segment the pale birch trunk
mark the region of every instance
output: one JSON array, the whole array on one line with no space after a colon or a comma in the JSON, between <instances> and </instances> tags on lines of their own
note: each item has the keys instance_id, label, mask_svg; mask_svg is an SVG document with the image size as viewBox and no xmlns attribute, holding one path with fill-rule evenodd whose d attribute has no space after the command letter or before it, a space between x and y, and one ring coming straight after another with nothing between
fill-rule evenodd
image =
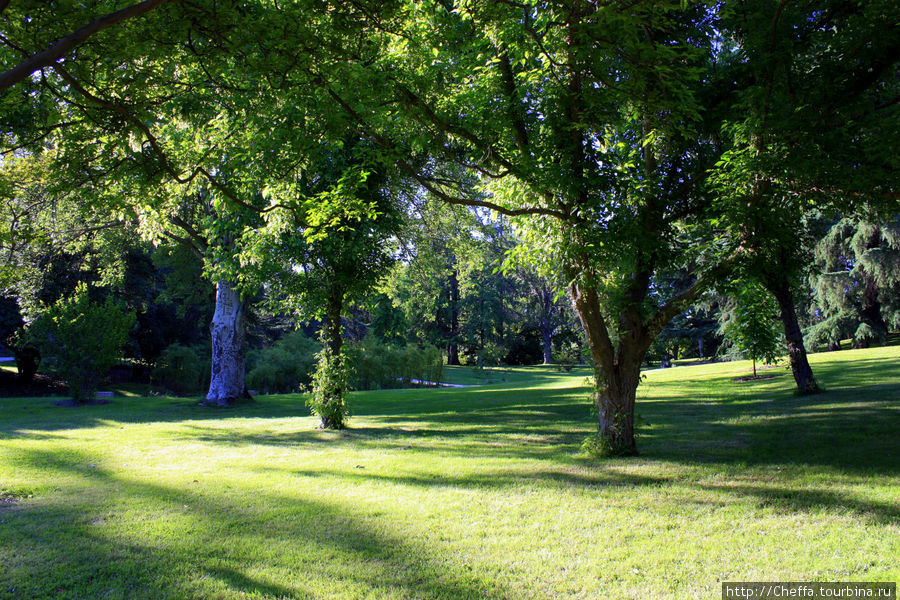
<instances>
[{"instance_id":1,"label":"pale birch trunk","mask_svg":"<svg viewBox=\"0 0 900 600\"><path fill-rule=\"evenodd\" d=\"M228 406L245 396L245 342L244 305L237 290L229 283L220 279L217 284L215 310L210 328L212 347L211 374L210 387L206 399L207 405Z\"/></svg>"}]
</instances>

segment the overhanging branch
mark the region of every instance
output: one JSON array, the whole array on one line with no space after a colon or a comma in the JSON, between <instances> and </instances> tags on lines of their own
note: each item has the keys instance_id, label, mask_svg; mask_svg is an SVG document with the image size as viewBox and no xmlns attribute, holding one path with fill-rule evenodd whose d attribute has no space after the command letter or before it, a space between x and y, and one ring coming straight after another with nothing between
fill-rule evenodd
<instances>
[{"instance_id":1,"label":"overhanging branch","mask_svg":"<svg viewBox=\"0 0 900 600\"><path fill-rule=\"evenodd\" d=\"M563 220L569 219L569 215L562 211L544 207L527 207L516 209L509 208L489 201L450 194L442 189L440 184L421 172L408 162L398 157L395 163L417 182L444 202L457 205L487 208L508 216L537 215L551 216ZM357 132L368 137L380 147L386 150L393 151L397 149L396 144L382 134L376 131L366 131L365 119L341 96L329 87L325 86L326 91L357 124Z\"/></svg>"},{"instance_id":2,"label":"overhanging branch","mask_svg":"<svg viewBox=\"0 0 900 600\"><path fill-rule=\"evenodd\" d=\"M9 88L38 70L51 65L63 57L70 50L91 36L120 22L141 15L154 9L169 0L146 0L140 3L108 14L98 18L70 34L56 41L48 48L25 59L16 66L0 75L0 91ZM6 7L10 0L0 0L0 14Z\"/></svg>"},{"instance_id":3,"label":"overhanging branch","mask_svg":"<svg viewBox=\"0 0 900 600\"><path fill-rule=\"evenodd\" d=\"M120 115L137 127L144 135L149 145L158 158L165 172L178 183L183 184L189 183L202 174L214 188L218 190L229 200L243 207L256 212L268 212L278 206L271 206L261 210L240 199L226 186L207 170L201 166L196 167L189 175L183 176L173 167L159 143L147 125L135 116L125 107L92 94L81 85L75 78L59 65L53 65L52 68L77 92L89 100L104 108Z\"/></svg>"}]
</instances>

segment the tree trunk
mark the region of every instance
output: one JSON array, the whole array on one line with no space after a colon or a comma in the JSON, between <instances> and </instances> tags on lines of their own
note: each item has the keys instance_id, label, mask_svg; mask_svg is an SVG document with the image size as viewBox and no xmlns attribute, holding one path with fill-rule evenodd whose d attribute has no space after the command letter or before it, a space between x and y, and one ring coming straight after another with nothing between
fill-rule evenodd
<instances>
[{"instance_id":1,"label":"tree trunk","mask_svg":"<svg viewBox=\"0 0 900 600\"><path fill-rule=\"evenodd\" d=\"M769 281L767 287L776 299L781 310L781 318L785 328L785 336L789 352L791 368L797 387L797 392L803 395L817 393L821 391L815 379L811 368L809 364L797 315L794 299L789 284L786 280L782 279L777 281Z\"/></svg>"},{"instance_id":2,"label":"tree trunk","mask_svg":"<svg viewBox=\"0 0 900 600\"><path fill-rule=\"evenodd\" d=\"M13 349L17 371L17 382L22 385L31 384L38 370L41 360L41 355L38 349L32 346L25 346L25 347Z\"/></svg>"},{"instance_id":3,"label":"tree trunk","mask_svg":"<svg viewBox=\"0 0 900 600\"><path fill-rule=\"evenodd\" d=\"M484 354L486 337L485 333L484 304L484 299L483 294L480 294L479 303L479 364L484 367Z\"/></svg>"},{"instance_id":4,"label":"tree trunk","mask_svg":"<svg viewBox=\"0 0 900 600\"><path fill-rule=\"evenodd\" d=\"M543 360L543 364L547 365L552 363L552 330L549 318L545 316L546 317L541 318L540 325L542 336Z\"/></svg>"},{"instance_id":5,"label":"tree trunk","mask_svg":"<svg viewBox=\"0 0 900 600\"><path fill-rule=\"evenodd\" d=\"M344 294L343 290L339 288L333 288L327 300L325 324L324 323L325 335L325 341L334 357L340 354L343 342L343 338L341 332L341 316L343 304Z\"/></svg>"},{"instance_id":6,"label":"tree trunk","mask_svg":"<svg viewBox=\"0 0 900 600\"><path fill-rule=\"evenodd\" d=\"M344 287L336 285L331 287L326 303L325 321L323 325L324 342L329 352L329 357L320 356L318 369L327 371L336 368L341 362L341 351L343 343L341 318L345 293ZM325 429L343 429L346 412L343 408L345 395L347 391L343 386L338 384L339 380L329 376L323 381L316 382L315 386L323 386L314 391L316 396L320 396L322 404L315 411L320 418L320 428ZM330 361L330 366L322 361L324 360Z\"/></svg>"},{"instance_id":7,"label":"tree trunk","mask_svg":"<svg viewBox=\"0 0 900 600\"><path fill-rule=\"evenodd\" d=\"M598 431L600 436L608 446L609 452L614 455L633 455L637 453L634 430L636 390L640 379L640 363L616 365L610 373L594 373L597 386Z\"/></svg>"},{"instance_id":8,"label":"tree trunk","mask_svg":"<svg viewBox=\"0 0 900 600\"><path fill-rule=\"evenodd\" d=\"M634 419L636 390L640 380L640 367L644 352L649 344L637 330L631 328L631 333L621 336L617 350L612 346L595 291L572 283L569 288L573 304L584 329L587 342L593 356L596 393L595 399L598 412L598 432L604 453L611 455L633 455L637 453L634 431Z\"/></svg>"},{"instance_id":9,"label":"tree trunk","mask_svg":"<svg viewBox=\"0 0 900 600\"><path fill-rule=\"evenodd\" d=\"M541 311L540 326L542 335L543 357L543 364L548 364L552 363L552 315L554 303L554 299L553 292L549 289L542 286L540 290Z\"/></svg>"},{"instance_id":10,"label":"tree trunk","mask_svg":"<svg viewBox=\"0 0 900 600\"><path fill-rule=\"evenodd\" d=\"M227 281L219 279L216 290L215 309L210 329L212 346L211 377L210 385L205 404L217 406L228 406L245 396L245 344L246 336L244 320L244 305L237 290Z\"/></svg>"},{"instance_id":11,"label":"tree trunk","mask_svg":"<svg viewBox=\"0 0 900 600\"><path fill-rule=\"evenodd\" d=\"M701 361L704 357L704 347L703 340L702 336L697 338L698 352L698 356Z\"/></svg>"},{"instance_id":12,"label":"tree trunk","mask_svg":"<svg viewBox=\"0 0 900 600\"><path fill-rule=\"evenodd\" d=\"M449 282L450 335L448 345L448 365L460 365L458 346L459 324L459 313L458 309L459 299L459 292L458 273L455 267L451 271Z\"/></svg>"}]
</instances>

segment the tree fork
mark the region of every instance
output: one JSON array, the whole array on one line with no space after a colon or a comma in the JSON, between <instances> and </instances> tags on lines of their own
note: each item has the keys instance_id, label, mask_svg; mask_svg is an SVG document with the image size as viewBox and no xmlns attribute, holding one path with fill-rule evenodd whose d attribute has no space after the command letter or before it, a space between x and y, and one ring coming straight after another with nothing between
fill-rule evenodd
<instances>
[{"instance_id":1,"label":"tree fork","mask_svg":"<svg viewBox=\"0 0 900 600\"><path fill-rule=\"evenodd\" d=\"M634 414L636 390L640 376L640 358L644 354L625 339L620 341L620 350L616 358L600 308L596 292L589 287L573 283L569 287L570 295L581 322L594 360L595 400L598 412L598 433L606 454L620 456L637 454L634 432Z\"/></svg>"}]
</instances>

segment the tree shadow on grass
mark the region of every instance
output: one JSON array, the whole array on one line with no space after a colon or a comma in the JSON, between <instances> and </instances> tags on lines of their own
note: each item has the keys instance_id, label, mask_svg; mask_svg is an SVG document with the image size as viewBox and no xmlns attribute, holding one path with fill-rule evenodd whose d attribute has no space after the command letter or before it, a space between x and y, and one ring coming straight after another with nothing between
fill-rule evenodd
<instances>
[{"instance_id":1,"label":"tree shadow on grass","mask_svg":"<svg viewBox=\"0 0 900 600\"><path fill-rule=\"evenodd\" d=\"M403 452L407 448L442 456L533 461L539 466L459 478L395 475L397 484L423 486L449 485L477 487L527 485L528 481L586 488L615 485L665 485L678 482L700 488L707 484L695 481L654 478L630 481L603 474L608 465L635 464L626 460L594 464L587 458L574 456L579 441L592 430L584 390L508 388L490 390L435 390L369 394L356 404L359 427L335 433L306 429L293 432L260 430L264 425L213 424L222 415L244 419L281 419L302 414L300 398L266 398L253 405L215 414L183 403L172 407L158 401L154 406L170 412L158 415L151 409L108 411L96 423L155 421L186 421L168 439L231 445L265 445L317 449L325 447ZM665 395L666 385L642 387L638 410L645 424L640 428L638 464L661 468L680 467L683 474L700 466L721 473L797 467L800 473L809 468L855 486L876 477L896 477L900 472L900 445L896 433L900 425L900 366L891 358L853 361L819 368L819 378L830 389L829 393L797 398L789 378L745 383L732 382L730 377L680 382L677 394ZM836 512L850 510L881 522L897 522L896 507L801 483L794 489L782 482L707 487L788 510L810 510L823 507ZM26 436L56 429L53 424L26 428L13 421L4 421L4 430ZM384 478L381 474L361 473L353 477ZM593 469L597 476L584 476L583 469ZM874 372L881 383L868 385Z\"/></svg>"},{"instance_id":2,"label":"tree shadow on grass","mask_svg":"<svg viewBox=\"0 0 900 600\"><path fill-rule=\"evenodd\" d=\"M263 402L248 403L229 408L213 408L200 406L198 400L166 397L138 398L115 398L107 404L72 407L55 406L56 398L0 398L0 437L27 437L37 432L88 428L108 425L111 421L122 425L192 421L221 421L228 418L277 418L310 416L301 396L270 396Z\"/></svg>"},{"instance_id":3,"label":"tree shadow on grass","mask_svg":"<svg viewBox=\"0 0 900 600\"><path fill-rule=\"evenodd\" d=\"M348 472L321 471L306 469L283 469L267 467L258 469L259 472L277 472L304 478L337 480L348 485L355 485L362 482L379 482L425 489L446 488L477 489L501 489L513 487L551 487L561 489L575 488L589 490L617 488L661 486L671 484L672 480L668 478L617 472L609 470L597 469L587 472L576 472L564 469L544 468L530 469L523 471L493 471L461 475L411 473L399 474L371 473L364 470Z\"/></svg>"},{"instance_id":4,"label":"tree shadow on grass","mask_svg":"<svg viewBox=\"0 0 900 600\"><path fill-rule=\"evenodd\" d=\"M218 422L229 418L266 419L310 417L305 395L287 395L259 396L256 401L227 408L201 407L197 399L163 397L143 398L114 398L109 404L73 407L55 406L56 398L0 398L0 437L28 437L40 432L90 428L114 422L125 425L193 421ZM353 417L378 416L383 420L407 421L425 418L431 415L442 415L479 424L486 420L503 418L500 411L507 409L515 412L529 408L541 415L556 417L571 410L572 404L564 399L573 393L571 389L504 386L498 388L385 390L351 393L350 402ZM523 396L544 400L518 407ZM581 419L589 412L586 404L576 410Z\"/></svg>"},{"instance_id":5,"label":"tree shadow on grass","mask_svg":"<svg viewBox=\"0 0 900 600\"><path fill-rule=\"evenodd\" d=\"M704 464L787 465L824 467L850 474L896 476L900 473L900 446L896 433L900 424L900 415L896 400L876 400L868 389L860 388L849 393L835 390L826 394L802 397L783 392L761 400L751 400L738 404L657 398L639 408L648 424L642 431L639 443L643 456L649 458Z\"/></svg>"},{"instance_id":6,"label":"tree shadow on grass","mask_svg":"<svg viewBox=\"0 0 900 600\"><path fill-rule=\"evenodd\" d=\"M101 468L86 468L89 457L71 452L28 451L31 463L52 474L81 477L93 490L89 498L72 502L50 496L25 503L5 514L10 523L0 528L0 550L8 559L0 583L0 598L147 598L236 597L247 594L262 598L322 598L343 592L348 597L386 597L459 599L488 597L515 600L515 595L464 570L457 562L438 556L432 548L389 531L372 527L371 522L354 514L352 507L259 491L250 502L192 489L174 488L115 476ZM117 497L136 499L147 511L140 520L155 520L155 525L141 528L143 535L117 528ZM104 498L102 504L93 504L91 498Z\"/></svg>"},{"instance_id":7,"label":"tree shadow on grass","mask_svg":"<svg viewBox=\"0 0 900 600\"><path fill-rule=\"evenodd\" d=\"M830 490L795 488L767 485L712 485L706 484L701 486L703 489L755 498L760 506L772 506L784 512L792 512L841 511L863 516L879 525L900 525L900 506L894 503L860 499L851 495Z\"/></svg>"}]
</instances>

